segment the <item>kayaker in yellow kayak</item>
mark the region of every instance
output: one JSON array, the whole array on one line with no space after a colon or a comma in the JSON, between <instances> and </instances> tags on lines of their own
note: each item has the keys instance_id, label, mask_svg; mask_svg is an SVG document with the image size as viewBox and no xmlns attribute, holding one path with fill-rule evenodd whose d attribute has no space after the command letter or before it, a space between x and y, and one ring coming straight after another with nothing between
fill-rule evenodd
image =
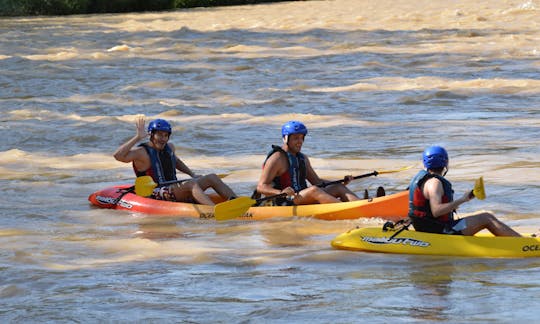
<instances>
[{"instance_id":1,"label":"kayaker in yellow kayak","mask_svg":"<svg viewBox=\"0 0 540 324\"><path fill-rule=\"evenodd\" d=\"M300 152L306 135L308 131L305 125L298 121L289 121L282 126L282 137L283 143L281 147L277 146L273 146L264 163L263 170L258 183L256 193L268 196L277 195L285 192L290 199L276 199L276 204L280 205L287 204L293 204L298 205L318 203L331 203L343 201L348 201L359 200L358 196L345 186L352 180L352 176L347 176L343 183L334 184L324 187L316 186L326 181L320 178L313 169L307 156ZM313 186L308 186L307 181Z\"/></svg>"},{"instance_id":2,"label":"kayaker in yellow kayak","mask_svg":"<svg viewBox=\"0 0 540 324\"><path fill-rule=\"evenodd\" d=\"M409 187L409 216L416 231L447 234L473 235L481 230L486 229L496 236L522 236L499 220L491 213L482 211L460 219L454 219L454 213L460 205L473 199L474 195L468 192L458 199L454 200L452 185L445 177L448 170L449 157L446 150L440 146L430 146L423 153L423 162L425 169L419 172L412 180Z\"/></svg>"},{"instance_id":3,"label":"kayaker in yellow kayak","mask_svg":"<svg viewBox=\"0 0 540 324\"><path fill-rule=\"evenodd\" d=\"M213 188L222 198L226 200L236 196L232 189L225 184L216 174L210 174L203 176L198 176L182 161L176 156L174 144L168 142L173 129L166 120L158 119L151 121L146 130L144 117L140 116L136 121L136 135L118 148L113 155L116 160L127 163L132 162L136 177L151 176L157 185L150 197L161 200L188 202L195 202L207 205L215 205L210 197L206 195L204 191L209 188ZM195 179L161 186L160 183L172 182L176 179L176 169ZM149 136L149 141L134 147L138 142Z\"/></svg>"}]
</instances>

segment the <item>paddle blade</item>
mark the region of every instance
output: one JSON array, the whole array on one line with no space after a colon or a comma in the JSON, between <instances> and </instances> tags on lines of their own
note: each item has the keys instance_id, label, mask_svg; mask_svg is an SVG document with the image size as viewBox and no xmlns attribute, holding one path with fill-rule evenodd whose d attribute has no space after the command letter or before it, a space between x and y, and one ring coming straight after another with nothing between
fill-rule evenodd
<instances>
[{"instance_id":1,"label":"paddle blade","mask_svg":"<svg viewBox=\"0 0 540 324\"><path fill-rule=\"evenodd\" d=\"M253 205L258 202L257 201L248 197L241 197L220 203L215 206L214 210L215 220L221 221L233 219L241 216Z\"/></svg>"},{"instance_id":2,"label":"paddle blade","mask_svg":"<svg viewBox=\"0 0 540 324\"><path fill-rule=\"evenodd\" d=\"M484 200L486 197L483 180L483 177L479 177L475 182L474 188L473 189L473 193L476 198L480 200Z\"/></svg>"},{"instance_id":3,"label":"paddle blade","mask_svg":"<svg viewBox=\"0 0 540 324\"><path fill-rule=\"evenodd\" d=\"M157 186L157 185L150 176L140 176L142 177L137 177L135 183L135 193L140 196L145 197L152 195L153 191Z\"/></svg>"}]
</instances>

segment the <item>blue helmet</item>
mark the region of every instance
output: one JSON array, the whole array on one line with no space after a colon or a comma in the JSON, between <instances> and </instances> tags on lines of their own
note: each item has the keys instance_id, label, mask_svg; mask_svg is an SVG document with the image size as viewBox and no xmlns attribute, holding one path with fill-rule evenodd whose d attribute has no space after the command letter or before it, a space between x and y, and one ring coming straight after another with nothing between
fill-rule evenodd
<instances>
[{"instance_id":1,"label":"blue helmet","mask_svg":"<svg viewBox=\"0 0 540 324\"><path fill-rule=\"evenodd\" d=\"M443 168L448 166L448 156L447 152L443 147L439 146L429 146L423 153L423 163L426 169L432 169Z\"/></svg>"},{"instance_id":2,"label":"blue helmet","mask_svg":"<svg viewBox=\"0 0 540 324\"><path fill-rule=\"evenodd\" d=\"M169 134L173 131L171 126L166 120L162 119L156 119L152 121L151 121L148 126L148 132L163 131L168 132Z\"/></svg>"},{"instance_id":3,"label":"blue helmet","mask_svg":"<svg viewBox=\"0 0 540 324\"><path fill-rule=\"evenodd\" d=\"M282 137L284 137L293 134L301 134L306 135L308 131L307 130L306 126L302 123L298 121L289 121L282 126Z\"/></svg>"}]
</instances>

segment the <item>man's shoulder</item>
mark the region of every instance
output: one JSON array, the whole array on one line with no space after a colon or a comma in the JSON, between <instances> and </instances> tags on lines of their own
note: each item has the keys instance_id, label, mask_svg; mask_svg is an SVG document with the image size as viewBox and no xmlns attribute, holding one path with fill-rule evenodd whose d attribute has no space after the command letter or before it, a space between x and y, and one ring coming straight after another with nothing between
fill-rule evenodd
<instances>
[{"instance_id":1,"label":"man's shoulder","mask_svg":"<svg viewBox=\"0 0 540 324\"><path fill-rule=\"evenodd\" d=\"M138 145L132 148L132 151L137 152L145 152L145 153L147 152L146 147L147 146L143 144L145 143Z\"/></svg>"},{"instance_id":2,"label":"man's shoulder","mask_svg":"<svg viewBox=\"0 0 540 324\"><path fill-rule=\"evenodd\" d=\"M276 171L279 175L285 172L288 168L288 160L286 155L282 153L278 152L277 153L279 154L272 154L267 160L265 164L265 166L270 168Z\"/></svg>"},{"instance_id":3,"label":"man's shoulder","mask_svg":"<svg viewBox=\"0 0 540 324\"><path fill-rule=\"evenodd\" d=\"M274 163L280 161L287 161L287 157L285 152L283 151L276 150L268 157L267 162Z\"/></svg>"},{"instance_id":4,"label":"man's shoulder","mask_svg":"<svg viewBox=\"0 0 540 324\"><path fill-rule=\"evenodd\" d=\"M142 146L138 146L132 149L132 154L134 154L135 158L136 159L140 160L142 159L146 160L151 158L150 157L145 147L145 146L140 145Z\"/></svg>"},{"instance_id":5,"label":"man's shoulder","mask_svg":"<svg viewBox=\"0 0 540 324\"><path fill-rule=\"evenodd\" d=\"M424 187L428 189L429 190L435 190L443 187L442 181L437 177L434 176L427 179L424 184Z\"/></svg>"}]
</instances>

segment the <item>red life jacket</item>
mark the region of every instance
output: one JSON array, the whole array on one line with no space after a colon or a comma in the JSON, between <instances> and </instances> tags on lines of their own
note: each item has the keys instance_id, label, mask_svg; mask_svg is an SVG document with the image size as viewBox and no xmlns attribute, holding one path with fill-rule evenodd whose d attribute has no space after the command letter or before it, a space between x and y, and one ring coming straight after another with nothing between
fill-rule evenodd
<instances>
[{"instance_id":1,"label":"red life jacket","mask_svg":"<svg viewBox=\"0 0 540 324\"><path fill-rule=\"evenodd\" d=\"M445 223L452 222L454 211L436 218L433 215L429 202L423 194L423 187L426 181L431 178L436 178L442 181L444 193L441 200L444 203L453 202L453 191L451 183L443 177L438 175L432 174L422 169L411 181L409 188L409 217L415 217L422 218L426 217L436 219L440 222Z\"/></svg>"}]
</instances>

